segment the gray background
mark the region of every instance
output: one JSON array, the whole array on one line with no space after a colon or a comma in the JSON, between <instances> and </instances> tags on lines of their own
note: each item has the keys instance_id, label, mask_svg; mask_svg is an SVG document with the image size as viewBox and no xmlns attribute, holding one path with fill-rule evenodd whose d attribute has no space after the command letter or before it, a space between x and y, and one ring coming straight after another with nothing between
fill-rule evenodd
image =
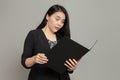
<instances>
[{"instance_id":1,"label":"gray background","mask_svg":"<svg viewBox=\"0 0 120 80\"><path fill-rule=\"evenodd\" d=\"M29 70L22 67L20 61L21 55L22 53L24 40L27 34L31 29L35 29L40 23L43 18L44 15L50 6L56 3L63 5L68 11L70 18L70 22L72 38L83 45L87 47L91 46L94 42L96 40L98 40L98 42L92 50L86 55L82 58L80 63L74 73L70 75L71 79L72 80L120 80L120 61L120 30L120 0L0 0L0 80L27 80L27 77Z\"/></svg>"}]
</instances>

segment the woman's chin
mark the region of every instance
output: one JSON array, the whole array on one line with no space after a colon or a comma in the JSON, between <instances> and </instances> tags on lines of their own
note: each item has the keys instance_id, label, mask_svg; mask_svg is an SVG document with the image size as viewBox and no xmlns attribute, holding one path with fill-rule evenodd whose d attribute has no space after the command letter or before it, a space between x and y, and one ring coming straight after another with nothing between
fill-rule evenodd
<instances>
[{"instance_id":1,"label":"woman's chin","mask_svg":"<svg viewBox=\"0 0 120 80\"><path fill-rule=\"evenodd\" d=\"M58 30L55 29L53 32L56 33Z\"/></svg>"}]
</instances>

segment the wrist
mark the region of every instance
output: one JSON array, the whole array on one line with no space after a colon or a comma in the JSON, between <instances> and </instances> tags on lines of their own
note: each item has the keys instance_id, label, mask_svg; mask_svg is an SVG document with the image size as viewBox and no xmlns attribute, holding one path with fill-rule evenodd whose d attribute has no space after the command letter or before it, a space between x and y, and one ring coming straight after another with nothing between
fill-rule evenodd
<instances>
[{"instance_id":1,"label":"wrist","mask_svg":"<svg viewBox=\"0 0 120 80\"><path fill-rule=\"evenodd\" d=\"M32 57L31 58L31 59L34 65L36 62L36 55Z\"/></svg>"}]
</instances>

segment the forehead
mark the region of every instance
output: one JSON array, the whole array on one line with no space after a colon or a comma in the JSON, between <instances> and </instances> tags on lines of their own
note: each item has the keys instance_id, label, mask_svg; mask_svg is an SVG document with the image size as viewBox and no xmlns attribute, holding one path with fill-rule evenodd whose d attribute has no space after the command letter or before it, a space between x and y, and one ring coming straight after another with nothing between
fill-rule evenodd
<instances>
[{"instance_id":1,"label":"forehead","mask_svg":"<svg viewBox=\"0 0 120 80\"><path fill-rule=\"evenodd\" d=\"M62 12L55 12L52 16L58 17L62 19L65 19L65 14Z\"/></svg>"}]
</instances>

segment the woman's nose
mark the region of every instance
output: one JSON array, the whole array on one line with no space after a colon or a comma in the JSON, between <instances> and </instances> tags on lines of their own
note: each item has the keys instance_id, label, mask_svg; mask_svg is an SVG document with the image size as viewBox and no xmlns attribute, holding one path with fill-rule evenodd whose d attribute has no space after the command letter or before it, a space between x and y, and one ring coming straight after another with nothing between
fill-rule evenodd
<instances>
[{"instance_id":1,"label":"woman's nose","mask_svg":"<svg viewBox=\"0 0 120 80\"><path fill-rule=\"evenodd\" d=\"M58 23L59 28L60 27L62 26L62 22L60 20Z\"/></svg>"}]
</instances>

